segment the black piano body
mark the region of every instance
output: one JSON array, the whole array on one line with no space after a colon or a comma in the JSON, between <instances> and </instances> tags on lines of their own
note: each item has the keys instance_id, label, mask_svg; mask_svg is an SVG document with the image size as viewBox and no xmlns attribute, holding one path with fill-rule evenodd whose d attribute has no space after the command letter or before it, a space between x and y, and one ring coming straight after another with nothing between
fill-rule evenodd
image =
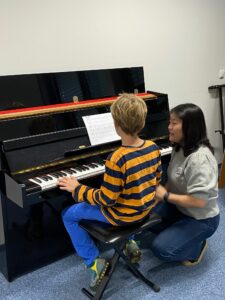
<instances>
[{"instance_id":1,"label":"black piano body","mask_svg":"<svg viewBox=\"0 0 225 300\"><path fill-rule=\"evenodd\" d=\"M66 205L74 203L68 193L60 191L55 183L58 176L67 176L79 174L78 178L87 184L98 187L104 172L104 160L108 154L120 145L120 141L111 142L106 144L91 146L82 117L85 116L110 112L110 105L116 98L109 98L96 100L79 102L75 104L51 105L30 109L22 108L0 114L1 137L1 169L0 178L1 190L0 233L1 237L0 244L0 270L9 281L25 273L29 272L74 252L61 220L61 212ZM141 133L142 138L155 140L158 145L162 147L162 161L167 163L171 149L168 144L168 135L167 128L169 108L167 94L149 92L142 95L148 107L148 113L145 127Z\"/></svg>"}]
</instances>

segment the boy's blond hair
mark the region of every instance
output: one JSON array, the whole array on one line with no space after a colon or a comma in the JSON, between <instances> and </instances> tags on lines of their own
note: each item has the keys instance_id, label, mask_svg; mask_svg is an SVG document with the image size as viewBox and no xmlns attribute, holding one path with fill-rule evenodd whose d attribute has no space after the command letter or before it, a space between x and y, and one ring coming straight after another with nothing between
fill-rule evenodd
<instances>
[{"instance_id":1,"label":"boy's blond hair","mask_svg":"<svg viewBox=\"0 0 225 300\"><path fill-rule=\"evenodd\" d=\"M112 104L110 109L111 109L112 116L117 125L119 125L123 131L127 134L132 135L138 134L143 128L145 125L145 121L147 113L147 107L145 101L139 97L133 94L130 94L124 93Z\"/></svg>"}]
</instances>

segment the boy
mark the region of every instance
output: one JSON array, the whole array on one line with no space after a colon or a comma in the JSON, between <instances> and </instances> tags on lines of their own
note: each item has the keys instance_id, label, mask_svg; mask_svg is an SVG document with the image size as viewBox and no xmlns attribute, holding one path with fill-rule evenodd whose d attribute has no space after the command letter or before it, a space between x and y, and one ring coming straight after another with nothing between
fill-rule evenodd
<instances>
[{"instance_id":1,"label":"boy","mask_svg":"<svg viewBox=\"0 0 225 300\"><path fill-rule=\"evenodd\" d=\"M105 259L99 257L99 251L88 233L83 229L78 226L81 219L96 220L117 226L121 226L140 221L148 215L157 202L155 199L155 191L161 176L161 167L160 152L157 146L151 141L143 141L138 135L144 126L147 113L147 107L144 100L132 94L122 94L111 106L111 111L116 131L121 138L122 144L117 150L108 156L105 165L105 172L102 185L99 189L91 188L81 184L74 178L68 178L64 177L58 180L60 189L70 191L73 197L78 204L73 205L63 212L62 216L64 224L78 255L84 259L88 269L92 272L92 278L90 284L91 289L96 289L109 265ZM131 240L127 245L126 252L129 256L141 254L135 241Z\"/></svg>"}]
</instances>

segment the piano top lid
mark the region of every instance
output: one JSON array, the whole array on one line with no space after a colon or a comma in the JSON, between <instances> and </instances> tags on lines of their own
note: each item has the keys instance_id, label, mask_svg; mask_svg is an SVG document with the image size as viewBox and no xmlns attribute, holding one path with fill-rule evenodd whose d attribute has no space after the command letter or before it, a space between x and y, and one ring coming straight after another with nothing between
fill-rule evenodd
<instances>
[{"instance_id":1,"label":"piano top lid","mask_svg":"<svg viewBox=\"0 0 225 300\"><path fill-rule=\"evenodd\" d=\"M38 106L30 108L21 108L12 110L8 110L0 111L0 121L3 120L13 119L20 118L37 115L52 114L60 112L65 112L77 110L89 107L94 107L108 105L112 104L117 98L117 96L113 97L105 98L91 100L87 100L80 102L65 103L61 104L57 104L42 106ZM156 94L150 93L142 93L140 94L136 94L140 97L145 101L157 98Z\"/></svg>"}]
</instances>

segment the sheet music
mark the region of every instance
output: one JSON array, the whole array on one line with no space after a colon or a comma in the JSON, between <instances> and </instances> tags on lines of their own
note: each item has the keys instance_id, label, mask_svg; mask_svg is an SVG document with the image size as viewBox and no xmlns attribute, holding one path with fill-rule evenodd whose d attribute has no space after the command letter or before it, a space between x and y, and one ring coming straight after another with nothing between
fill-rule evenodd
<instances>
[{"instance_id":1,"label":"sheet music","mask_svg":"<svg viewBox=\"0 0 225 300\"><path fill-rule=\"evenodd\" d=\"M99 114L87 116L82 117L86 127L91 144L91 145L95 145L109 142L118 140L121 138L120 137L116 132L114 125L113 119L111 113L102 113L104 114Z\"/></svg>"}]
</instances>

